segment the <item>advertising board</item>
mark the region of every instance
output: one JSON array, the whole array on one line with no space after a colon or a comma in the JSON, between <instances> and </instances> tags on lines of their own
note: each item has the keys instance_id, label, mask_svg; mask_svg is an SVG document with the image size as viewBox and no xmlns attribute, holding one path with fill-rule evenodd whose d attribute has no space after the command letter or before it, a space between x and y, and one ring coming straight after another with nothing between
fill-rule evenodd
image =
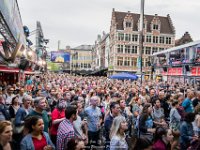
<instances>
[{"instance_id":1,"label":"advertising board","mask_svg":"<svg viewBox=\"0 0 200 150\"><path fill-rule=\"evenodd\" d=\"M63 63L71 61L70 60L70 53L62 51L52 51L51 54L51 61L57 63Z\"/></svg>"}]
</instances>

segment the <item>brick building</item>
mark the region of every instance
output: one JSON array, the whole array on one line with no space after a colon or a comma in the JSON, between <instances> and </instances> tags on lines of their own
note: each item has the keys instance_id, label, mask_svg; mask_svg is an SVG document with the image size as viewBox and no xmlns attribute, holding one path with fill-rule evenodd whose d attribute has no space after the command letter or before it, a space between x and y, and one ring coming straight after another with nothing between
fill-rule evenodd
<instances>
[{"instance_id":1,"label":"brick building","mask_svg":"<svg viewBox=\"0 0 200 150\"><path fill-rule=\"evenodd\" d=\"M179 39L178 38L175 42L175 46L183 45L184 44L188 43L193 42L193 40L190 35L189 32L185 32L183 36Z\"/></svg>"},{"instance_id":2,"label":"brick building","mask_svg":"<svg viewBox=\"0 0 200 150\"><path fill-rule=\"evenodd\" d=\"M139 34L140 14L133 13L127 12L118 12L113 9L112 14L110 30L110 42L109 40L110 45L108 73L111 74L118 72L126 71L135 73L137 70L137 61L139 54ZM147 73L150 69L148 65L148 60L150 55L152 54L174 46L175 44L175 29L171 20L170 15L165 16L167 17L155 15L144 15L144 19L143 46L142 54L143 60L142 58L143 71Z\"/></svg>"}]
</instances>

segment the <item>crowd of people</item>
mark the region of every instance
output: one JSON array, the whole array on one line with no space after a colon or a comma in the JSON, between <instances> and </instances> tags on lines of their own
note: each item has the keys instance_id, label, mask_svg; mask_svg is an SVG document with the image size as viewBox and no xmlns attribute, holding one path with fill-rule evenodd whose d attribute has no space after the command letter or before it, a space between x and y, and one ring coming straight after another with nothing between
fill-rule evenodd
<instances>
[{"instance_id":1,"label":"crowd of people","mask_svg":"<svg viewBox=\"0 0 200 150\"><path fill-rule=\"evenodd\" d=\"M142 85L140 81L122 80L112 80L105 77L100 77L90 76L86 77L80 76L74 76L67 74L60 74L49 73L37 75L28 76L23 86L17 83L9 85L4 81L0 81L0 150L78 150L91 149L114 150L200 150L200 86L197 84L192 85L179 83L169 83L161 81L143 81Z\"/></svg>"}]
</instances>

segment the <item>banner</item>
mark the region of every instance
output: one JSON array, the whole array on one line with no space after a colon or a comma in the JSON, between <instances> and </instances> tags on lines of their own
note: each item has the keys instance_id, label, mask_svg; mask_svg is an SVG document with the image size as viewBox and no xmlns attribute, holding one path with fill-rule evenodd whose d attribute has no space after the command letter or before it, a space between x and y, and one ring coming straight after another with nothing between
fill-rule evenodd
<instances>
[{"instance_id":1,"label":"banner","mask_svg":"<svg viewBox=\"0 0 200 150\"><path fill-rule=\"evenodd\" d=\"M52 51L51 54L51 60L52 62L61 63L69 62L70 60L70 53L62 51Z\"/></svg>"},{"instance_id":2,"label":"banner","mask_svg":"<svg viewBox=\"0 0 200 150\"><path fill-rule=\"evenodd\" d=\"M179 68L168 68L168 75L183 75L183 68L181 67Z\"/></svg>"},{"instance_id":3,"label":"banner","mask_svg":"<svg viewBox=\"0 0 200 150\"><path fill-rule=\"evenodd\" d=\"M183 75L183 68L181 67L177 68L168 68L166 72L164 72L163 70L162 75L170 75L168 76L172 75L176 76Z\"/></svg>"},{"instance_id":4,"label":"banner","mask_svg":"<svg viewBox=\"0 0 200 150\"><path fill-rule=\"evenodd\" d=\"M191 72L191 76L200 76L200 67L192 67Z\"/></svg>"}]
</instances>

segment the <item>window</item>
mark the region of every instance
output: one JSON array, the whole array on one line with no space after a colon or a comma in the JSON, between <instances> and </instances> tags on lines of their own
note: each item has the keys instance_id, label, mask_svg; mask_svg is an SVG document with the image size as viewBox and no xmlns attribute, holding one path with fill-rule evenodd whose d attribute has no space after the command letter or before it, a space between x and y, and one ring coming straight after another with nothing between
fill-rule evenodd
<instances>
[{"instance_id":1,"label":"window","mask_svg":"<svg viewBox=\"0 0 200 150\"><path fill-rule=\"evenodd\" d=\"M91 68L91 64L88 64L88 68Z\"/></svg>"},{"instance_id":2,"label":"window","mask_svg":"<svg viewBox=\"0 0 200 150\"><path fill-rule=\"evenodd\" d=\"M160 36L160 43L163 44L164 44L164 37L162 36Z\"/></svg>"},{"instance_id":3,"label":"window","mask_svg":"<svg viewBox=\"0 0 200 150\"><path fill-rule=\"evenodd\" d=\"M138 35L134 35L133 33L132 37L132 41L137 42L138 40Z\"/></svg>"},{"instance_id":4,"label":"window","mask_svg":"<svg viewBox=\"0 0 200 150\"><path fill-rule=\"evenodd\" d=\"M125 41L130 41L131 37L131 35L129 34L125 34Z\"/></svg>"},{"instance_id":5,"label":"window","mask_svg":"<svg viewBox=\"0 0 200 150\"><path fill-rule=\"evenodd\" d=\"M165 49L163 48L159 48L159 51L163 51Z\"/></svg>"},{"instance_id":6,"label":"window","mask_svg":"<svg viewBox=\"0 0 200 150\"><path fill-rule=\"evenodd\" d=\"M158 43L158 36L153 36L153 43Z\"/></svg>"},{"instance_id":7,"label":"window","mask_svg":"<svg viewBox=\"0 0 200 150\"><path fill-rule=\"evenodd\" d=\"M126 27L128 27L126 28L131 27L131 22L126 22Z\"/></svg>"},{"instance_id":8,"label":"window","mask_svg":"<svg viewBox=\"0 0 200 150\"><path fill-rule=\"evenodd\" d=\"M151 43L151 35L147 35L146 37L146 41L147 43Z\"/></svg>"},{"instance_id":9,"label":"window","mask_svg":"<svg viewBox=\"0 0 200 150\"><path fill-rule=\"evenodd\" d=\"M130 66L130 58L129 57L125 57L124 64L124 66Z\"/></svg>"},{"instance_id":10,"label":"window","mask_svg":"<svg viewBox=\"0 0 200 150\"><path fill-rule=\"evenodd\" d=\"M155 24L153 24L153 28L154 30L158 30L158 28L159 26Z\"/></svg>"},{"instance_id":11,"label":"window","mask_svg":"<svg viewBox=\"0 0 200 150\"><path fill-rule=\"evenodd\" d=\"M131 58L131 66L132 66L136 67L137 65L137 58L133 58L135 57Z\"/></svg>"},{"instance_id":12,"label":"window","mask_svg":"<svg viewBox=\"0 0 200 150\"><path fill-rule=\"evenodd\" d=\"M146 28L146 24L144 22L143 26L144 30Z\"/></svg>"},{"instance_id":13,"label":"window","mask_svg":"<svg viewBox=\"0 0 200 150\"><path fill-rule=\"evenodd\" d=\"M118 33L118 39L119 41L123 41L124 39L124 33Z\"/></svg>"},{"instance_id":14,"label":"window","mask_svg":"<svg viewBox=\"0 0 200 150\"><path fill-rule=\"evenodd\" d=\"M166 37L166 44L171 44L171 37Z\"/></svg>"},{"instance_id":15,"label":"window","mask_svg":"<svg viewBox=\"0 0 200 150\"><path fill-rule=\"evenodd\" d=\"M144 66L147 67L149 66L148 62L148 58L144 59L145 61Z\"/></svg>"},{"instance_id":16,"label":"window","mask_svg":"<svg viewBox=\"0 0 200 150\"><path fill-rule=\"evenodd\" d=\"M117 65L119 66L123 66L123 57L117 57Z\"/></svg>"},{"instance_id":17,"label":"window","mask_svg":"<svg viewBox=\"0 0 200 150\"><path fill-rule=\"evenodd\" d=\"M118 45L118 53L123 53L123 45Z\"/></svg>"},{"instance_id":18,"label":"window","mask_svg":"<svg viewBox=\"0 0 200 150\"><path fill-rule=\"evenodd\" d=\"M144 53L144 51L145 47L143 47L142 52L143 55Z\"/></svg>"},{"instance_id":19,"label":"window","mask_svg":"<svg viewBox=\"0 0 200 150\"><path fill-rule=\"evenodd\" d=\"M136 54L137 54L137 46L132 46L132 50L131 53Z\"/></svg>"},{"instance_id":20,"label":"window","mask_svg":"<svg viewBox=\"0 0 200 150\"><path fill-rule=\"evenodd\" d=\"M153 47L152 52L152 54L156 53L158 50L158 48L157 47Z\"/></svg>"},{"instance_id":21,"label":"window","mask_svg":"<svg viewBox=\"0 0 200 150\"><path fill-rule=\"evenodd\" d=\"M146 47L146 54L150 55L151 53L151 47Z\"/></svg>"},{"instance_id":22,"label":"window","mask_svg":"<svg viewBox=\"0 0 200 150\"><path fill-rule=\"evenodd\" d=\"M125 45L125 53L128 53L129 55L130 51L130 45Z\"/></svg>"}]
</instances>

